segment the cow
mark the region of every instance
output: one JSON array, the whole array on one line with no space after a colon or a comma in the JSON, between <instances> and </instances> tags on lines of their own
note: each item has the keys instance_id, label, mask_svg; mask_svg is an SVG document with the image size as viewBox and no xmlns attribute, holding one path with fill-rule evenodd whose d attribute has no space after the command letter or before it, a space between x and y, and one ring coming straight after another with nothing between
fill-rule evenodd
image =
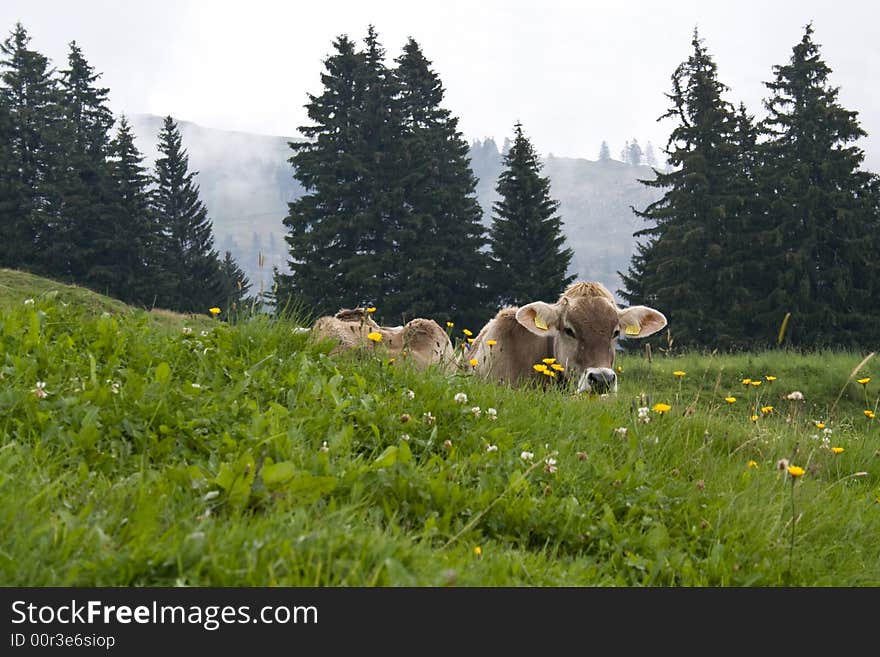
<instances>
[{"instance_id":1,"label":"cow","mask_svg":"<svg viewBox=\"0 0 880 657\"><path fill-rule=\"evenodd\" d=\"M577 382L576 392L617 392L617 378L613 367L618 337L622 334L628 338L645 338L667 326L667 319L661 312L646 306L618 307L611 293L599 282L578 281L570 285L555 303L535 301L522 306L502 308L480 331L466 357L476 373L487 378L514 384L520 384L537 377L550 378L541 371L544 359L555 359L547 369L558 379Z\"/></svg>"},{"instance_id":2,"label":"cow","mask_svg":"<svg viewBox=\"0 0 880 657\"><path fill-rule=\"evenodd\" d=\"M368 337L372 332L381 336L375 347L394 357L396 363L398 358L405 361L411 361L417 366L424 369L431 365L438 365L442 370L451 371L455 366L455 353L448 335L434 320L422 318L412 319L404 325L394 327L380 326L364 308L341 309L336 315L319 317L313 324L310 331L314 340L330 340L336 343L330 353L335 354L351 349L368 346L372 344Z\"/></svg>"}]
</instances>

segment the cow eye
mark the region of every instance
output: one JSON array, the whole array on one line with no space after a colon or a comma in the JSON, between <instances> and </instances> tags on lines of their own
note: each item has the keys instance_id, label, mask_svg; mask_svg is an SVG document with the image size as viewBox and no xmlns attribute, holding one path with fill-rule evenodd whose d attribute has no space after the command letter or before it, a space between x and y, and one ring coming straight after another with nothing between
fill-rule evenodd
<instances>
[{"instance_id":1,"label":"cow eye","mask_svg":"<svg viewBox=\"0 0 880 657\"><path fill-rule=\"evenodd\" d=\"M564 330L565 334L573 338L575 337L575 334L574 330L570 327L565 327Z\"/></svg>"},{"instance_id":2,"label":"cow eye","mask_svg":"<svg viewBox=\"0 0 880 657\"><path fill-rule=\"evenodd\" d=\"M619 328L614 330L612 336L613 338L617 338L618 337L620 332L619 329Z\"/></svg>"}]
</instances>

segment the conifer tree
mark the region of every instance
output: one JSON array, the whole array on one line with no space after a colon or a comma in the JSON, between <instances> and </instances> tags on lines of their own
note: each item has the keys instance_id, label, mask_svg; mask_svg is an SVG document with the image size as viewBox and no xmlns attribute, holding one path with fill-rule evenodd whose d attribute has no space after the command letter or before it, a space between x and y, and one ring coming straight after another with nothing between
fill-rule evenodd
<instances>
[{"instance_id":1,"label":"conifer tree","mask_svg":"<svg viewBox=\"0 0 880 657\"><path fill-rule=\"evenodd\" d=\"M220 274L222 307L233 310L241 310L251 288L251 283L246 275L234 259L229 250L224 252L224 256L220 263Z\"/></svg>"},{"instance_id":2,"label":"conifer tree","mask_svg":"<svg viewBox=\"0 0 880 657\"><path fill-rule=\"evenodd\" d=\"M757 230L765 247L760 263L765 275L765 293L760 296L755 313L763 335L773 335L786 311L791 313L787 337L793 344L808 346L837 346L876 345L880 332L877 304L877 238L872 175L860 169L864 154L855 142L865 135L855 113L840 106L837 89L829 83L830 67L822 60L818 45L813 40L813 26L808 24L788 63L774 68L774 79L765 83L772 95L764 102L768 115L760 127L765 138L761 145L761 193L768 202Z\"/></svg>"},{"instance_id":3,"label":"conifer tree","mask_svg":"<svg viewBox=\"0 0 880 657\"><path fill-rule=\"evenodd\" d=\"M493 219L490 231L493 291L499 305L519 305L538 300L552 302L575 277L566 275L574 252L566 247L561 218L556 214L560 203L550 197L550 179L541 175L542 166L531 143L524 135L521 122L514 125L515 138L503 161L505 168L499 176L496 189L501 199L493 203Z\"/></svg>"},{"instance_id":4,"label":"conifer tree","mask_svg":"<svg viewBox=\"0 0 880 657\"><path fill-rule=\"evenodd\" d=\"M50 220L43 252L46 271L55 277L77 282L111 294L116 285L114 279L115 254L106 248L109 237L114 233L117 216L113 214L115 198L106 163L113 117L107 105L108 89L95 86L100 74L96 74L75 42L69 44L68 67L60 73L60 108L62 115L59 132L60 140L55 180L49 211Z\"/></svg>"},{"instance_id":5,"label":"conifer tree","mask_svg":"<svg viewBox=\"0 0 880 657\"><path fill-rule=\"evenodd\" d=\"M0 90L5 116L5 147L11 178L4 182L4 221L0 243L0 265L41 271L39 254L46 244L47 210L58 159L57 132L59 122L57 85L47 58L29 47L30 37L22 24L18 23L0 47L2 73Z\"/></svg>"},{"instance_id":6,"label":"conifer tree","mask_svg":"<svg viewBox=\"0 0 880 657\"><path fill-rule=\"evenodd\" d=\"M151 178L143 162L143 157L134 142L134 136L127 118L123 115L120 119L116 134L109 147L108 167L114 190L113 220L101 232L96 249L109 256L101 260L105 267L93 269L93 277L114 296L127 302L149 306L155 305L163 265L163 243L160 229L150 209L150 192Z\"/></svg>"},{"instance_id":7,"label":"conifer tree","mask_svg":"<svg viewBox=\"0 0 880 657\"><path fill-rule=\"evenodd\" d=\"M458 121L448 110L441 107L444 95L442 83L415 41L410 38L396 62L399 93L397 100L404 124L405 169L402 176L406 213L394 236L396 293L384 306L392 316L401 318L430 317L442 322L454 321L466 326L476 326L485 321L490 312L487 285L488 257L481 249L487 242L481 219L482 212L476 197L476 180L468 159L469 146L457 128Z\"/></svg>"},{"instance_id":8,"label":"conifer tree","mask_svg":"<svg viewBox=\"0 0 880 657\"><path fill-rule=\"evenodd\" d=\"M610 150L609 146L607 142L603 140L601 143L599 151L598 160L601 162L609 161L611 159L610 154Z\"/></svg>"},{"instance_id":9,"label":"conifer tree","mask_svg":"<svg viewBox=\"0 0 880 657\"><path fill-rule=\"evenodd\" d=\"M621 275L626 287L620 295L630 303L645 303L661 309L670 319L671 330L679 344L715 344L726 334L724 301L727 292L719 277L719 271L724 265L728 213L735 204L731 182L736 173L737 156L732 137L735 127L734 110L721 96L728 88L717 79L717 68L695 30L692 42L693 54L674 71L672 78L671 108L661 118L674 118L679 122L672 132L666 152L674 169L667 173L658 173L654 179L640 181L645 185L666 190L664 197L635 213L653 224L635 234L650 237L634 257L633 265L627 275Z\"/></svg>"},{"instance_id":10,"label":"conifer tree","mask_svg":"<svg viewBox=\"0 0 880 657\"><path fill-rule=\"evenodd\" d=\"M155 187L152 191L151 208L162 231L163 253L163 270L166 279L158 305L172 310L204 312L207 308L220 305L225 302L220 260L214 245L212 226L205 207L199 197L199 188L195 181L196 172L189 171L188 155L182 145L182 139L177 125L171 116L166 116L159 137L158 149L161 155L155 162Z\"/></svg>"}]
</instances>

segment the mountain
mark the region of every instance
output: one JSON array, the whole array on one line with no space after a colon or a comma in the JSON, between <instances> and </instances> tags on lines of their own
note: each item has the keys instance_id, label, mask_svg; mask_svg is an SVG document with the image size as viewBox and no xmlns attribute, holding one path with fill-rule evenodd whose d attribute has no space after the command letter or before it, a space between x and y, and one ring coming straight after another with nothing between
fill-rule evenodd
<instances>
[{"instance_id":1,"label":"mountain","mask_svg":"<svg viewBox=\"0 0 880 657\"><path fill-rule=\"evenodd\" d=\"M229 250L250 280L254 292L271 287L273 266L286 271L287 251L282 220L287 215L287 203L302 195L303 189L292 175L289 144L294 138L218 130L179 120L178 125L189 158L190 170L196 171L202 199L213 222L216 246L221 252ZM621 285L617 272L627 270L634 248L633 232L644 227L644 221L635 216L630 206L641 210L661 195L637 181L654 176L650 167L629 165L614 160L596 161L548 156L544 160L543 175L550 177L552 197L560 201L560 212L569 246L573 249L572 272L584 279L601 281L613 291ZM472 142L470 153L472 167L478 179L477 195L484 212L484 224L490 226L492 203L496 200L495 183L502 169L501 152L493 138ZM153 115L135 114L128 116L140 148L151 168L157 154L156 144L163 118Z\"/></svg>"}]
</instances>

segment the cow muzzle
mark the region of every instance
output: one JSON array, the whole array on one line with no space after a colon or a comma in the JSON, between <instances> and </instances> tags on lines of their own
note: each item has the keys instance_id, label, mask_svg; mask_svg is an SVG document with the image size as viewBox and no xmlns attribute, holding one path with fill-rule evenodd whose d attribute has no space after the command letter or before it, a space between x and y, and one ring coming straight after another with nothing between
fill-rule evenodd
<instances>
[{"instance_id":1,"label":"cow muzzle","mask_svg":"<svg viewBox=\"0 0 880 657\"><path fill-rule=\"evenodd\" d=\"M615 372L609 368L588 368L580 378L577 389L577 393L586 392L600 394L612 392L617 392L617 378Z\"/></svg>"}]
</instances>

